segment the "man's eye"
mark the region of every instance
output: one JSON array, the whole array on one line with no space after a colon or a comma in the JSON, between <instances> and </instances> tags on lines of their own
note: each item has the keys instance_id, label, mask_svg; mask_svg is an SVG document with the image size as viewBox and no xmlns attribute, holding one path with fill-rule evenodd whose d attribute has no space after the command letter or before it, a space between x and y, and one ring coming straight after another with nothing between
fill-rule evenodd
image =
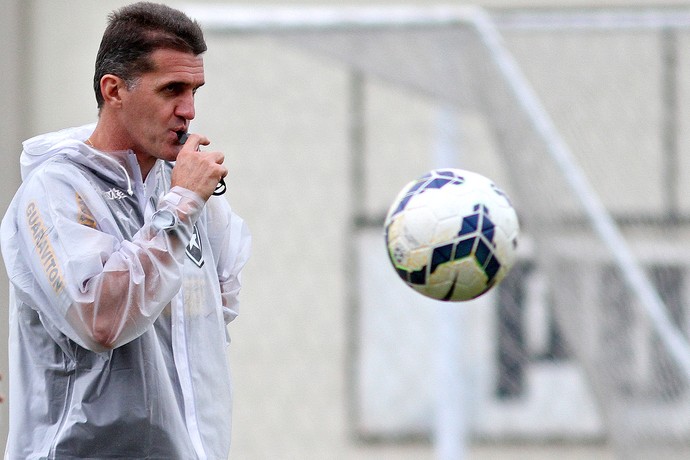
<instances>
[{"instance_id":1,"label":"man's eye","mask_svg":"<svg viewBox=\"0 0 690 460\"><path fill-rule=\"evenodd\" d=\"M176 94L181 93L182 89L181 85L177 84L169 84L163 88L163 91L169 94Z\"/></svg>"}]
</instances>

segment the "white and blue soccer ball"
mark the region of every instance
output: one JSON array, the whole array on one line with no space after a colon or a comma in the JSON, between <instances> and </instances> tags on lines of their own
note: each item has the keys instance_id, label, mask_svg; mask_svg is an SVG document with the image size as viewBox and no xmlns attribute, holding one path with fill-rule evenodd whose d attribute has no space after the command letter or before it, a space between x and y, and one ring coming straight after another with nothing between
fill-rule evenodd
<instances>
[{"instance_id":1,"label":"white and blue soccer ball","mask_svg":"<svg viewBox=\"0 0 690 460\"><path fill-rule=\"evenodd\" d=\"M517 215L508 196L489 179L477 173L458 169L436 169L409 183L401 190L388 212L385 222L385 237L390 259L397 273L407 285L425 296L444 301L461 301L473 299L487 292L504 278L516 261L519 224Z\"/></svg>"}]
</instances>

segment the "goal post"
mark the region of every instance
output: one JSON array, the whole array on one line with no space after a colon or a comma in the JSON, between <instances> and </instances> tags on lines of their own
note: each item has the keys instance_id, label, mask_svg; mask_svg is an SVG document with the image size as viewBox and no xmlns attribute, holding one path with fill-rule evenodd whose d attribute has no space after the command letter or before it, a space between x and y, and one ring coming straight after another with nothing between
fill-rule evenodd
<instances>
[{"instance_id":1,"label":"goal post","mask_svg":"<svg viewBox=\"0 0 690 460\"><path fill-rule=\"evenodd\" d=\"M351 119L342 125L343 134L322 134L324 143L345 137L352 163L349 195L359 199L350 203L348 253L350 376L353 432L364 441L397 440L434 435L434 392L429 390L432 357L437 305L406 294L403 285L387 275L385 258L376 246L386 206L401 186L419 172L434 167L435 123L439 110L452 109L442 123L455 122L463 141L453 167L475 170L495 179L512 197L522 223L521 264L509 281L462 313L463 344L469 336L478 351L475 355L446 353L469 360L460 367L473 376L462 387L474 397L456 420L472 439L552 439L606 436L624 459L690 454L690 286L690 208L678 179L690 166L682 161L679 126L690 119L680 102L690 102L690 93L678 76L690 77L690 58L671 44L690 42L690 11L621 10L491 13L475 7L242 7L194 3L183 7L211 36L228 43L260 37L333 64L338 70L324 78L359 81L359 86L340 85ZM289 136L277 120L255 128L263 136ZM548 398L570 408L559 414L538 414ZM311 101L285 96L296 116ZM284 88L278 68L274 85ZM558 385L571 390L572 395L558 393ZM536 395L520 389L531 384ZM504 386L495 383L503 377L510 382ZM588 410L577 423L578 410ZM519 421L532 420L534 429ZM551 422L540 426L539 417Z\"/></svg>"},{"instance_id":2,"label":"goal post","mask_svg":"<svg viewBox=\"0 0 690 460\"><path fill-rule=\"evenodd\" d=\"M493 59L498 70L500 82L489 90L495 95L495 88L502 84L507 86L507 94L501 93L504 100L513 97L518 108L514 113L526 117L531 127L532 135L539 139L536 143L542 143L550 159L571 190L598 239L609 250L631 291L672 358L686 378L690 380L690 347L686 338L672 321L667 308L657 291L637 260L610 213L606 209L571 153L570 149L555 127L549 116L512 57L502 45L500 35L488 16L480 16L475 21L479 33L487 49L488 55ZM520 138L528 136L524 131L515 136L504 139L505 150L515 150ZM525 156L518 154L504 158L519 169L528 173L530 168L518 165ZM539 202L527 202L526 215L534 210L538 214L543 209ZM505 108L505 102L498 102L489 116L498 116L501 110ZM533 218L537 222L551 217L547 215ZM550 215L556 209L545 209ZM541 230L535 230L533 234L540 234ZM522 192L519 197L530 195Z\"/></svg>"}]
</instances>

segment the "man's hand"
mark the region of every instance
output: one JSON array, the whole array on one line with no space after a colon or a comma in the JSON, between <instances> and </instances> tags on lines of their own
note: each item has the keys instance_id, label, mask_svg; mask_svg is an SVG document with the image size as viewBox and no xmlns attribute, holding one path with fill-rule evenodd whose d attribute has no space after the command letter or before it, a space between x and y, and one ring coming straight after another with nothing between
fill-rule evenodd
<instances>
[{"instance_id":1,"label":"man's hand","mask_svg":"<svg viewBox=\"0 0 690 460\"><path fill-rule=\"evenodd\" d=\"M197 134L190 134L178 155L172 173L171 186L181 186L196 193L206 200L212 195L220 179L226 176L228 171L223 165L224 157L223 152L213 151L199 151L199 145L209 145L209 140L204 136Z\"/></svg>"}]
</instances>

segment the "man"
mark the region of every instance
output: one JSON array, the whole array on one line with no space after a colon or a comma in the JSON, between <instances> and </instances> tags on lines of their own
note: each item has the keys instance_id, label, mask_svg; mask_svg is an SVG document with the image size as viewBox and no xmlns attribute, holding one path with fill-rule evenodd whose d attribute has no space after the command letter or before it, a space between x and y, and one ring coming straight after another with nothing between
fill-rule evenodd
<instances>
[{"instance_id":1,"label":"man","mask_svg":"<svg viewBox=\"0 0 690 460\"><path fill-rule=\"evenodd\" d=\"M217 184L226 173L221 152L196 150L210 141L202 135L192 134L183 146L178 143L195 115L194 94L204 83L203 52L207 49L199 26L182 13L162 5L141 2L111 13L97 57L94 85L99 111L98 124L39 136L25 142L21 160L23 182L1 223L2 252L11 282L10 331L10 430L6 458L227 459L230 443L230 379L225 349L228 342L226 324L236 316L240 271L248 258L250 238L242 220L230 210L225 198L212 195Z\"/></svg>"}]
</instances>

